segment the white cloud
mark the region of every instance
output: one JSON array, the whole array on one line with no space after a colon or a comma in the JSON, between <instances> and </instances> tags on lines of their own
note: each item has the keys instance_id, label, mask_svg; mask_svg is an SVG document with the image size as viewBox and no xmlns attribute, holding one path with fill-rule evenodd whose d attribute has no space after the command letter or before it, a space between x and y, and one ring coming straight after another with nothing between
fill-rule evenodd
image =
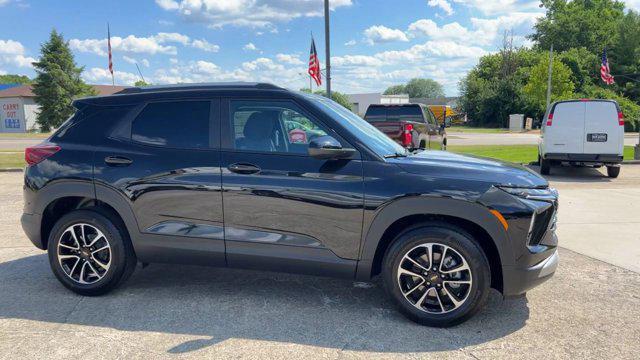
<instances>
[{"instance_id":1,"label":"white cloud","mask_svg":"<svg viewBox=\"0 0 640 360\"><path fill-rule=\"evenodd\" d=\"M150 62L146 59L142 59L139 61L138 61L135 59L125 55L121 58L126 62L132 64L140 63L146 67L148 67L150 66Z\"/></svg>"},{"instance_id":2,"label":"white cloud","mask_svg":"<svg viewBox=\"0 0 640 360\"><path fill-rule=\"evenodd\" d=\"M352 40L354 39L350 40L344 43L345 46L352 46L356 45L356 40Z\"/></svg>"},{"instance_id":3,"label":"white cloud","mask_svg":"<svg viewBox=\"0 0 640 360\"><path fill-rule=\"evenodd\" d=\"M141 62L145 67L149 67L150 65L150 64L149 60L145 59L142 59Z\"/></svg>"},{"instance_id":4,"label":"white cloud","mask_svg":"<svg viewBox=\"0 0 640 360\"><path fill-rule=\"evenodd\" d=\"M203 39L197 40L196 38L191 44L192 47L202 50L206 52L218 52L220 48L218 45L209 43L209 42Z\"/></svg>"},{"instance_id":5,"label":"white cloud","mask_svg":"<svg viewBox=\"0 0 640 360\"><path fill-rule=\"evenodd\" d=\"M154 36L153 37L157 42L162 43L179 43L183 45L188 45L190 40L191 39L187 36L179 33L169 33L161 32Z\"/></svg>"},{"instance_id":6,"label":"white cloud","mask_svg":"<svg viewBox=\"0 0 640 360\"><path fill-rule=\"evenodd\" d=\"M0 6L3 6L9 3L10 0L0 0Z\"/></svg>"},{"instance_id":7,"label":"white cloud","mask_svg":"<svg viewBox=\"0 0 640 360\"><path fill-rule=\"evenodd\" d=\"M31 68L32 66L32 62L36 62L38 60L32 57L26 56L26 49L20 42L12 40L0 40L0 64L10 65L18 67Z\"/></svg>"},{"instance_id":8,"label":"white cloud","mask_svg":"<svg viewBox=\"0 0 640 360\"><path fill-rule=\"evenodd\" d=\"M427 4L431 7L438 7L442 9L447 15L452 15L454 12L452 7L450 3L446 0L429 0Z\"/></svg>"},{"instance_id":9,"label":"white cloud","mask_svg":"<svg viewBox=\"0 0 640 360\"><path fill-rule=\"evenodd\" d=\"M382 61L373 56L359 55L346 55L344 56L331 57L332 66L338 67L341 66L381 66L385 64Z\"/></svg>"},{"instance_id":10,"label":"white cloud","mask_svg":"<svg viewBox=\"0 0 640 360\"><path fill-rule=\"evenodd\" d=\"M174 58L170 58L169 61L171 64L176 64L178 63L178 59Z\"/></svg>"},{"instance_id":11,"label":"white cloud","mask_svg":"<svg viewBox=\"0 0 640 360\"><path fill-rule=\"evenodd\" d=\"M278 54L277 53L276 58L279 62L292 65L302 65L305 63L301 60L300 60L299 56L290 54Z\"/></svg>"},{"instance_id":12,"label":"white cloud","mask_svg":"<svg viewBox=\"0 0 640 360\"><path fill-rule=\"evenodd\" d=\"M256 51L259 49L251 42L243 46L243 50L248 51Z\"/></svg>"},{"instance_id":13,"label":"white cloud","mask_svg":"<svg viewBox=\"0 0 640 360\"><path fill-rule=\"evenodd\" d=\"M111 74L108 69L104 68L100 68L94 67L83 72L82 77L87 82L94 84L111 84ZM138 75L132 73L120 71L115 70L114 73L115 83L121 85L132 85L139 80Z\"/></svg>"},{"instance_id":14,"label":"white cloud","mask_svg":"<svg viewBox=\"0 0 640 360\"><path fill-rule=\"evenodd\" d=\"M242 65L242 69L246 71L265 70L273 71L277 71L284 70L284 66L276 63L272 60L268 58L261 57L249 62L244 62Z\"/></svg>"},{"instance_id":15,"label":"white cloud","mask_svg":"<svg viewBox=\"0 0 640 360\"><path fill-rule=\"evenodd\" d=\"M539 11L539 1L535 0L453 0L453 2L461 4L471 8L477 9L485 15L508 14L517 11Z\"/></svg>"},{"instance_id":16,"label":"white cloud","mask_svg":"<svg viewBox=\"0 0 640 360\"><path fill-rule=\"evenodd\" d=\"M370 27L364 31L364 35L367 43L371 45L378 43L384 43L388 42L401 41L405 42L408 41L406 34L402 31L398 29L393 29L380 25Z\"/></svg>"},{"instance_id":17,"label":"white cloud","mask_svg":"<svg viewBox=\"0 0 640 360\"><path fill-rule=\"evenodd\" d=\"M212 27L222 27L228 25L243 26L263 28L273 28L276 23L284 23L300 17L318 17L323 15L323 0L281 0L277 1L267 0L156 0L156 4L165 10L178 13L184 19L188 21L204 23ZM338 8L352 5L352 0L332 0L329 5L332 10Z\"/></svg>"}]
</instances>

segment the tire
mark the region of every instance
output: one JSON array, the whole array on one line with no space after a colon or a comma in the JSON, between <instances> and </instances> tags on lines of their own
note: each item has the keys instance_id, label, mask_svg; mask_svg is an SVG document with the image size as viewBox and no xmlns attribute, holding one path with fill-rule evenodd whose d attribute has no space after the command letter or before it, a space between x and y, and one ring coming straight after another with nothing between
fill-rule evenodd
<instances>
[{"instance_id":1,"label":"tire","mask_svg":"<svg viewBox=\"0 0 640 360\"><path fill-rule=\"evenodd\" d=\"M616 178L619 176L621 168L620 166L607 166L607 173L608 177L612 178Z\"/></svg>"},{"instance_id":2,"label":"tire","mask_svg":"<svg viewBox=\"0 0 640 360\"><path fill-rule=\"evenodd\" d=\"M491 272L487 258L472 236L462 229L447 223L433 221L410 228L398 235L386 252L383 262L382 274L386 290L401 313L414 322L424 325L436 327L447 327L459 324L467 320L483 308L487 300L491 281ZM432 254L445 252L443 268L434 255L428 267L424 257L418 258L416 254L426 253L426 244L432 244ZM442 279L438 278L439 270L453 270L464 267L465 263L469 269L442 275ZM416 277L400 271L400 266L406 270L424 272ZM463 281L467 280L471 284L458 284L451 276L456 276ZM405 255L415 258L419 265L406 259ZM452 293L455 297L458 304L454 304ZM456 294L452 286L458 286ZM434 267L438 270L433 272Z\"/></svg>"},{"instance_id":3,"label":"tire","mask_svg":"<svg viewBox=\"0 0 640 360\"><path fill-rule=\"evenodd\" d=\"M540 169L540 173L543 175L548 175L550 174L550 170L551 164L549 160L546 160L540 157L539 159Z\"/></svg>"},{"instance_id":4,"label":"tire","mask_svg":"<svg viewBox=\"0 0 640 360\"><path fill-rule=\"evenodd\" d=\"M426 143L426 141L425 140L421 140L419 145L419 149L424 150L427 148Z\"/></svg>"},{"instance_id":5,"label":"tire","mask_svg":"<svg viewBox=\"0 0 640 360\"><path fill-rule=\"evenodd\" d=\"M441 150L446 151L447 149L447 140L448 139L444 138L442 143Z\"/></svg>"},{"instance_id":6,"label":"tire","mask_svg":"<svg viewBox=\"0 0 640 360\"><path fill-rule=\"evenodd\" d=\"M65 215L57 221L50 233L48 244L48 253L51 269L58 280L68 289L79 294L87 296L95 296L104 294L112 290L125 281L132 274L137 262L128 234L123 224L118 218L99 208L87 208L73 211ZM92 248L84 245L94 242Z\"/></svg>"}]
</instances>

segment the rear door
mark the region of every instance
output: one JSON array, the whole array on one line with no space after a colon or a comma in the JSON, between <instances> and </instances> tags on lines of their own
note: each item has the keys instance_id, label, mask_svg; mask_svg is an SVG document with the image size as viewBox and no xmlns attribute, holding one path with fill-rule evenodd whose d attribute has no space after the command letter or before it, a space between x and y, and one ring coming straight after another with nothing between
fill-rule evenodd
<instances>
[{"instance_id":1,"label":"rear door","mask_svg":"<svg viewBox=\"0 0 640 360\"><path fill-rule=\"evenodd\" d=\"M550 125L545 125L544 134L545 153L581 154L584 150L584 136L585 102L577 101L570 101L568 102L561 102L556 104L553 109L553 117Z\"/></svg>"},{"instance_id":2,"label":"rear door","mask_svg":"<svg viewBox=\"0 0 640 360\"><path fill-rule=\"evenodd\" d=\"M623 154L624 126L619 126L618 115L618 109L615 103L610 101L590 101L585 103L586 105L585 122L584 153L593 154Z\"/></svg>"}]
</instances>

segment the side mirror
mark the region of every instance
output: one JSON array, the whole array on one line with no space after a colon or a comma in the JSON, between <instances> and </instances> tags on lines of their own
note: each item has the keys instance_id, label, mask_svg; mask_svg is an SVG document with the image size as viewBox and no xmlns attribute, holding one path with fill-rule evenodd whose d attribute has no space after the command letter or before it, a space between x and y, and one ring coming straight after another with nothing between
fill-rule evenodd
<instances>
[{"instance_id":1,"label":"side mirror","mask_svg":"<svg viewBox=\"0 0 640 360\"><path fill-rule=\"evenodd\" d=\"M327 135L323 136L319 136L311 139L308 145L308 152L310 156L319 159L344 159L349 158L356 153L356 150L343 148L341 144L333 137Z\"/></svg>"}]
</instances>

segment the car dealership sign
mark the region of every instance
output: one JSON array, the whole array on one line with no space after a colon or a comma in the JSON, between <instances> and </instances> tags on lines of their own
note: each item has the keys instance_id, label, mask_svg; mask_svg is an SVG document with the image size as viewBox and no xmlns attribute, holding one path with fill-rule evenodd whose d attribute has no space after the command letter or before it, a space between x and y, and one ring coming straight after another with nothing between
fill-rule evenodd
<instances>
[{"instance_id":1,"label":"car dealership sign","mask_svg":"<svg viewBox=\"0 0 640 360\"><path fill-rule=\"evenodd\" d=\"M12 100L0 100L0 132L25 132L25 126L24 113L20 103L15 100L11 99Z\"/></svg>"}]
</instances>

